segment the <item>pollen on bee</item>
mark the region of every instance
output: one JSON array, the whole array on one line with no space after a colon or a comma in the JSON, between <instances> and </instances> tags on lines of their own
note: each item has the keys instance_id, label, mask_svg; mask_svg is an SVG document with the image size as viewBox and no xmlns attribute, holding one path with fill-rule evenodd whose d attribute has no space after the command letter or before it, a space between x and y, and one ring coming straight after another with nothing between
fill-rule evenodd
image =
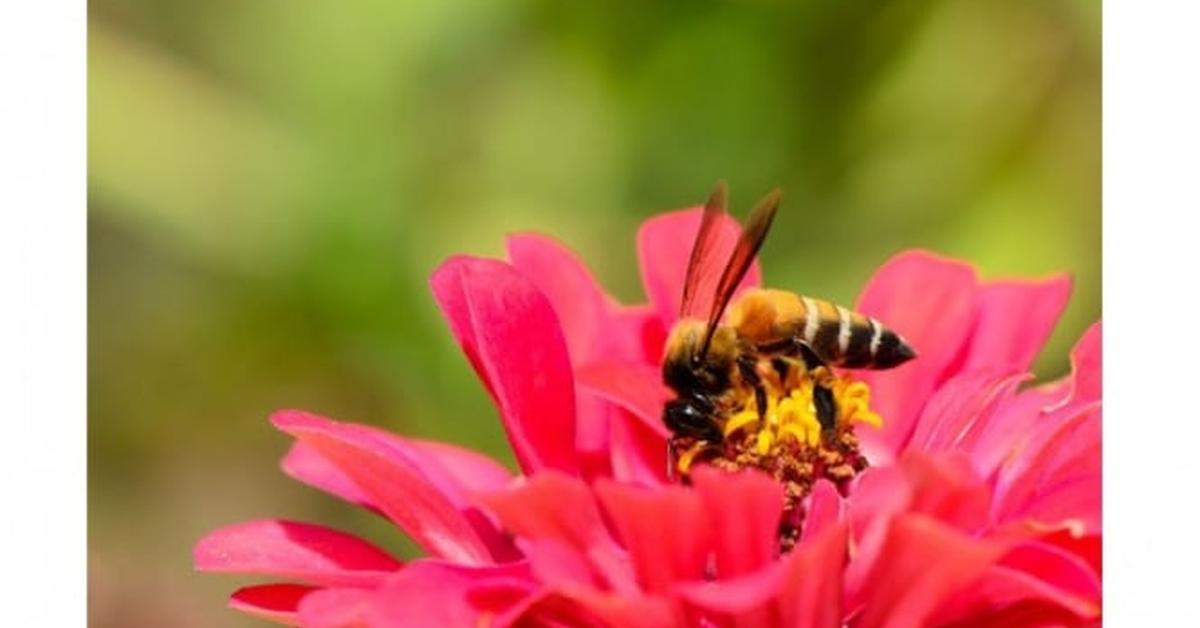
<instances>
[{"instance_id":1,"label":"pollen on bee","mask_svg":"<svg viewBox=\"0 0 1200 628\"><path fill-rule=\"evenodd\" d=\"M780 532L780 544L783 551L789 550L798 539L804 516L803 502L817 480L827 479L844 491L851 480L868 465L860 451L854 429L860 423L877 429L882 426L881 417L870 408L870 387L848 375L835 375L824 368L783 381L778 378L764 378L765 407L760 410L754 389L738 390L729 409L720 417L723 439L719 444L702 441L682 443L676 464L679 475L686 477L689 469L702 462L731 471L754 467L771 475L785 488ZM831 392L836 409L833 427L822 429L814 396L816 386L824 386Z\"/></svg>"}]
</instances>

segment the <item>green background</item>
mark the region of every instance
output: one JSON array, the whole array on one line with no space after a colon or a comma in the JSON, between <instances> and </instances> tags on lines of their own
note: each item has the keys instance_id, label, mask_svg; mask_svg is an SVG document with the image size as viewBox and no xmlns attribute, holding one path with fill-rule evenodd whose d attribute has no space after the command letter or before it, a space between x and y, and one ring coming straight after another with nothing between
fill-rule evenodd
<instances>
[{"instance_id":1,"label":"green background","mask_svg":"<svg viewBox=\"0 0 1200 628\"><path fill-rule=\"evenodd\" d=\"M625 301L641 300L632 241L639 222L658 211L699 203L719 177L730 180L734 210L742 212L774 185L785 188L785 205L763 254L767 283L849 303L873 269L897 250L918 245L975 261L987 277L1072 272L1077 281L1071 305L1036 368L1043 377L1063 373L1070 344L1100 310L1100 3L1086 0L959 0L617 3L530 1L333 2L95 0L89 17L89 612L96 627L258 625L223 609L225 594L244 579L193 574L189 550L199 536L218 525L278 515L348 528L402 553L409 550L399 534L372 516L285 478L276 466L289 441L265 422L272 409L293 407L477 447L512 463L494 412L440 319L427 289L427 275L445 256L458 252L500 256L505 232L532 229L552 234L579 252L605 284Z\"/></svg>"}]
</instances>

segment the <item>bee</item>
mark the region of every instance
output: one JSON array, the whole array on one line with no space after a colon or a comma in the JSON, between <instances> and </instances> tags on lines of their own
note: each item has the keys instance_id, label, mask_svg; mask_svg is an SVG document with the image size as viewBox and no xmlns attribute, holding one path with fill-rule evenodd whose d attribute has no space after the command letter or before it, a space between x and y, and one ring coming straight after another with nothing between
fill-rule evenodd
<instances>
[{"instance_id":1,"label":"bee","mask_svg":"<svg viewBox=\"0 0 1200 628\"><path fill-rule=\"evenodd\" d=\"M676 440L685 438L717 444L723 441L720 418L749 393L755 395L760 416L767 406L761 365L767 364L783 382L799 374L830 373L829 367L876 369L892 368L917 356L912 347L898 334L875 319L830 302L778 289L746 289L731 301L761 247L780 205L781 193L776 188L753 208L740 236L718 274L721 253L730 248L718 226L726 212L727 185L721 181L708 198L687 266L679 320L668 335L662 367L664 382L676 395L664 406L663 419L672 434L667 453L673 458ZM813 405L823 430L832 430L836 423L837 409L827 378L814 377Z\"/></svg>"}]
</instances>

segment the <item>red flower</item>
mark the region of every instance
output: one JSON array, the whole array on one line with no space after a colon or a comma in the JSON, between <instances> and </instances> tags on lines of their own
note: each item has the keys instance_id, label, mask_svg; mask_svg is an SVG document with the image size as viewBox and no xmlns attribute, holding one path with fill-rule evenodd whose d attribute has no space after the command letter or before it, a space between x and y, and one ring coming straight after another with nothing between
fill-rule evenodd
<instances>
[{"instance_id":1,"label":"red flower","mask_svg":"<svg viewBox=\"0 0 1200 628\"><path fill-rule=\"evenodd\" d=\"M1065 304L1070 282L1062 276L1038 281L981 282L969 265L917 251L901 254L881 267L862 293L857 309L886 322L916 346L921 358L894 370L851 374L863 417L881 416L884 427L856 432L870 469L837 485L823 478L805 486L796 547L781 554L780 518L786 487L753 469L732 474L699 464L690 470L691 487L668 483L662 405L669 395L658 374L663 342L674 321L698 210L656 216L641 227L637 243L648 304L624 306L606 294L572 253L541 235L519 235L508 240L509 262L460 256L449 260L432 276L432 288L455 336L495 402L523 474L518 478L480 454L288 410L273 415L272 423L297 439L282 465L289 475L388 517L429 555L406 565L360 539L319 526L279 521L250 522L216 531L197 544L194 561L201 570L272 575L285 583L249 587L234 593L232 606L274 620L311 626L379 625L728 626L1065 626L1098 624L1100 604L1100 332L1097 324L1077 344L1067 379L1023 389L1029 367ZM759 283L755 267L743 283Z\"/></svg>"}]
</instances>

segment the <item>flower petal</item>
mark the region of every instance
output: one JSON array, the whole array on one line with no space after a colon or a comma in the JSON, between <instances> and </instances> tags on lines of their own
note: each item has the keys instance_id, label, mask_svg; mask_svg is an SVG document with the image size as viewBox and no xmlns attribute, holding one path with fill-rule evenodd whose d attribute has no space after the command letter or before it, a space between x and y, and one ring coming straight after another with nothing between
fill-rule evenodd
<instances>
[{"instance_id":1,"label":"flower petal","mask_svg":"<svg viewBox=\"0 0 1200 628\"><path fill-rule=\"evenodd\" d=\"M631 412L653 431L664 438L670 435L662 419L663 406L672 396L670 391L663 383L660 369L647 364L602 361L584 366L578 370L576 375L581 386Z\"/></svg>"},{"instance_id":2,"label":"flower petal","mask_svg":"<svg viewBox=\"0 0 1200 628\"><path fill-rule=\"evenodd\" d=\"M882 431L870 430L862 433L863 447L872 463L882 464L891 460L908 441L926 399L941 381L964 345L974 324L977 281L974 269L967 264L922 251L907 251L887 261L868 282L858 300L857 310L879 320L905 337L918 354L917 358L897 368L885 371L865 371L859 376L871 386L873 408L885 419Z\"/></svg>"},{"instance_id":3,"label":"flower petal","mask_svg":"<svg viewBox=\"0 0 1200 628\"><path fill-rule=\"evenodd\" d=\"M265 584L245 587L233 592L228 605L232 608L263 619L286 625L297 625L297 610L302 600L308 595L320 590L314 587L295 584Z\"/></svg>"},{"instance_id":4,"label":"flower petal","mask_svg":"<svg viewBox=\"0 0 1200 628\"><path fill-rule=\"evenodd\" d=\"M954 604L939 610L935 624L940 625L958 622L968 625L1010 609L1026 607L1032 604L1051 606L1060 611L1057 615L1065 615L1064 624L1075 625L1083 621L1093 621L1099 618L1101 595L1100 580L1085 561L1056 547L1042 543L1030 542L1018 546L989 568L973 586L968 594L959 597Z\"/></svg>"},{"instance_id":5,"label":"flower petal","mask_svg":"<svg viewBox=\"0 0 1200 628\"><path fill-rule=\"evenodd\" d=\"M630 484L645 486L657 486L667 482L667 441L658 431L649 427L645 421L626 411L620 409L611 422L611 466L613 479Z\"/></svg>"},{"instance_id":6,"label":"flower petal","mask_svg":"<svg viewBox=\"0 0 1200 628\"><path fill-rule=\"evenodd\" d=\"M848 534L844 525L836 525L813 537L811 542L798 547L778 561L734 579L683 583L676 586L675 592L691 605L708 614L716 613L728 617L736 626L787 626L795 628L836 628L843 625L841 573L845 562Z\"/></svg>"},{"instance_id":7,"label":"flower petal","mask_svg":"<svg viewBox=\"0 0 1200 628\"><path fill-rule=\"evenodd\" d=\"M595 359L605 336L602 332L607 325L607 313L611 299L606 295L581 261L565 247L548 237L536 234L514 234L505 239L510 263L519 271L549 300L561 325L573 365L579 365Z\"/></svg>"},{"instance_id":8,"label":"flower petal","mask_svg":"<svg viewBox=\"0 0 1200 628\"><path fill-rule=\"evenodd\" d=\"M808 504L800 539L802 544L844 520L845 516L845 508L844 501L834 484L827 479L821 478L815 483L808 499Z\"/></svg>"},{"instance_id":9,"label":"flower petal","mask_svg":"<svg viewBox=\"0 0 1200 628\"><path fill-rule=\"evenodd\" d=\"M638 254L642 280L646 294L665 327L669 328L678 319L689 258L701 221L703 208L694 208L661 214L643 222L637 237ZM717 228L719 237L713 258L722 266L732 252L741 231L737 221L726 215L721 218ZM708 311L718 277L713 275L710 286L702 286L697 298L698 310ZM739 290L761 284L761 275L757 262L754 262L739 285ZM721 273L719 268L714 275Z\"/></svg>"},{"instance_id":10,"label":"flower petal","mask_svg":"<svg viewBox=\"0 0 1200 628\"><path fill-rule=\"evenodd\" d=\"M572 571L579 562L558 550L571 549L590 566L595 581L619 592L632 592L632 571L623 553L609 535L591 492L581 480L553 472L532 475L523 483L504 490L480 496L480 500L497 516L507 531L523 540L543 541L548 540L558 542L558 546L547 551L556 551L563 570ZM534 563L534 568L547 567L544 561ZM554 558L543 553L541 559Z\"/></svg>"},{"instance_id":11,"label":"flower petal","mask_svg":"<svg viewBox=\"0 0 1200 628\"><path fill-rule=\"evenodd\" d=\"M684 620L677 611L677 607L669 600L659 596L648 596L637 593L617 594L591 589L574 588L557 592L550 598L564 601L570 604L557 623L550 625L586 628L616 627L627 628L660 628L683 625Z\"/></svg>"},{"instance_id":12,"label":"flower petal","mask_svg":"<svg viewBox=\"0 0 1200 628\"><path fill-rule=\"evenodd\" d=\"M1026 517L1048 495L1054 495L1049 502L1050 510L1062 516L1088 522L1090 531L1098 525L1100 516L1100 495L1099 402L1081 406L1070 406L1045 416L1035 432L1021 448L1016 450L999 472L995 489L996 498L992 510L992 518L999 523ZM1068 470L1074 471L1074 475L1061 476L1057 471L1064 462L1070 463ZM1065 461L1061 456L1065 453L1079 453ZM1081 508L1074 513L1067 510L1067 505ZM1055 491L1069 481L1065 491ZM1074 442L1080 438L1085 445L1079 446Z\"/></svg>"},{"instance_id":13,"label":"flower petal","mask_svg":"<svg viewBox=\"0 0 1200 628\"><path fill-rule=\"evenodd\" d=\"M610 312L609 341L605 355L615 358L656 365L660 364L668 330L651 304L630 306L619 306Z\"/></svg>"},{"instance_id":14,"label":"flower petal","mask_svg":"<svg viewBox=\"0 0 1200 628\"><path fill-rule=\"evenodd\" d=\"M372 497L363 491L344 473L314 448L298 440L292 446L281 462L282 469L289 477L382 515L382 511L372 502Z\"/></svg>"},{"instance_id":15,"label":"flower petal","mask_svg":"<svg viewBox=\"0 0 1200 628\"><path fill-rule=\"evenodd\" d=\"M977 432L970 447L972 462L982 476L992 477L1000 467L1010 457L1022 441L1026 439L1047 409L1062 401L1064 395L1059 384L1050 384L1023 390L1014 396L1001 402L982 430Z\"/></svg>"},{"instance_id":16,"label":"flower petal","mask_svg":"<svg viewBox=\"0 0 1200 628\"><path fill-rule=\"evenodd\" d=\"M989 486L976 475L965 455L942 455L936 457L909 451L899 463L912 489L908 511L928 515L966 532L975 532L987 524L991 495Z\"/></svg>"},{"instance_id":17,"label":"flower petal","mask_svg":"<svg viewBox=\"0 0 1200 628\"><path fill-rule=\"evenodd\" d=\"M381 624L374 623L374 605L377 598L375 590L346 588L316 590L302 600L296 614L297 621L293 624L307 628L346 628L360 626L376 626Z\"/></svg>"},{"instance_id":18,"label":"flower petal","mask_svg":"<svg viewBox=\"0 0 1200 628\"><path fill-rule=\"evenodd\" d=\"M439 442L400 437L383 431L361 426L420 466L422 471L445 495L461 505L471 493L502 488L512 481L513 476L506 468L481 453ZM280 465L290 477L357 504L379 512L368 496L347 476L318 452L301 442L295 442Z\"/></svg>"},{"instance_id":19,"label":"flower petal","mask_svg":"<svg viewBox=\"0 0 1200 628\"><path fill-rule=\"evenodd\" d=\"M1072 398L1077 401L1084 402L1102 399L1102 343L1101 322L1096 322L1086 330L1071 351L1072 375Z\"/></svg>"},{"instance_id":20,"label":"flower petal","mask_svg":"<svg viewBox=\"0 0 1200 628\"><path fill-rule=\"evenodd\" d=\"M515 479L511 472L502 465L483 454L464 448L442 442L398 437L381 431L381 437L391 442L393 446L401 449L420 465L425 473L443 493L465 502L469 502L469 496L477 492L497 490L509 485Z\"/></svg>"},{"instance_id":21,"label":"flower petal","mask_svg":"<svg viewBox=\"0 0 1200 628\"><path fill-rule=\"evenodd\" d=\"M914 433L907 448L930 452L956 450L972 451L974 444L987 429L997 410L1013 398L1019 385L1029 378L1025 375L991 369L961 372L942 384L927 402L917 422Z\"/></svg>"},{"instance_id":22,"label":"flower petal","mask_svg":"<svg viewBox=\"0 0 1200 628\"><path fill-rule=\"evenodd\" d=\"M747 472L732 474L709 466L701 466L690 473L693 484L704 502L708 515L703 525L711 527L715 536L715 565L717 578L733 578L756 570L772 561L778 553L777 541L783 492L779 482L759 472Z\"/></svg>"},{"instance_id":23,"label":"flower petal","mask_svg":"<svg viewBox=\"0 0 1200 628\"><path fill-rule=\"evenodd\" d=\"M369 500L427 551L434 555L471 564L489 563L494 559L487 546L480 538L470 522L451 500L431 483L414 461L378 438L378 432L362 426L339 423L297 411L281 411L272 415L272 423L278 428L294 436L324 457L356 485Z\"/></svg>"},{"instance_id":24,"label":"flower petal","mask_svg":"<svg viewBox=\"0 0 1200 628\"><path fill-rule=\"evenodd\" d=\"M677 486L649 489L600 480L595 486L596 493L618 532L620 539L632 558L639 581L646 592L665 593L677 582L702 579L714 542L712 528L698 523L707 521L705 506L696 492Z\"/></svg>"},{"instance_id":25,"label":"flower petal","mask_svg":"<svg viewBox=\"0 0 1200 628\"><path fill-rule=\"evenodd\" d=\"M401 568L402 564L382 550L364 540L324 526L273 519L252 521L225 527L210 533L199 541L192 552L196 569L203 571L248 574L267 574L325 586L375 586L390 574Z\"/></svg>"},{"instance_id":26,"label":"flower petal","mask_svg":"<svg viewBox=\"0 0 1200 628\"><path fill-rule=\"evenodd\" d=\"M1027 281L998 281L985 283L977 293L977 318L962 370L989 369L1002 369L1018 372L1027 371L1052 331L1068 301L1071 289L1071 280L1068 275L1060 274L1043 280Z\"/></svg>"},{"instance_id":27,"label":"flower petal","mask_svg":"<svg viewBox=\"0 0 1200 628\"><path fill-rule=\"evenodd\" d=\"M944 604L953 602L955 597L968 589L1000 555L1002 547L971 538L930 517L916 514L906 514L893 520L882 551L879 555L863 591L857 592L866 602L855 628L915 628L926 625L926 619Z\"/></svg>"},{"instance_id":28,"label":"flower petal","mask_svg":"<svg viewBox=\"0 0 1200 628\"><path fill-rule=\"evenodd\" d=\"M969 533L976 533L988 523L989 486L975 475L967 457L959 455L932 455L909 451L897 466L870 468L860 476L847 502L847 516L854 538L854 557L846 571L847 588L856 595L871 590L873 574L893 535L893 523L899 517L914 515L930 518L942 525Z\"/></svg>"},{"instance_id":29,"label":"flower petal","mask_svg":"<svg viewBox=\"0 0 1200 628\"><path fill-rule=\"evenodd\" d=\"M471 568L435 561L416 561L392 576L380 588L372 590L350 589L330 589L313 593L300 604L299 614L302 625L318 628L353 626L478 626L483 619L497 616L522 603L534 590L525 567L517 565Z\"/></svg>"},{"instance_id":30,"label":"flower petal","mask_svg":"<svg viewBox=\"0 0 1200 628\"><path fill-rule=\"evenodd\" d=\"M799 628L837 628L843 625L842 599L843 595L843 581L842 574L847 553L848 531L845 525L835 524L797 546L786 560L787 568L779 600L781 625Z\"/></svg>"},{"instance_id":31,"label":"flower petal","mask_svg":"<svg viewBox=\"0 0 1200 628\"><path fill-rule=\"evenodd\" d=\"M498 406L511 444L522 469L529 473L548 467L574 473L578 468L575 452L575 406L573 377L565 340L556 314L548 299L527 279L509 265L495 260L457 256L446 261L431 277L431 286L452 331Z\"/></svg>"}]
</instances>

